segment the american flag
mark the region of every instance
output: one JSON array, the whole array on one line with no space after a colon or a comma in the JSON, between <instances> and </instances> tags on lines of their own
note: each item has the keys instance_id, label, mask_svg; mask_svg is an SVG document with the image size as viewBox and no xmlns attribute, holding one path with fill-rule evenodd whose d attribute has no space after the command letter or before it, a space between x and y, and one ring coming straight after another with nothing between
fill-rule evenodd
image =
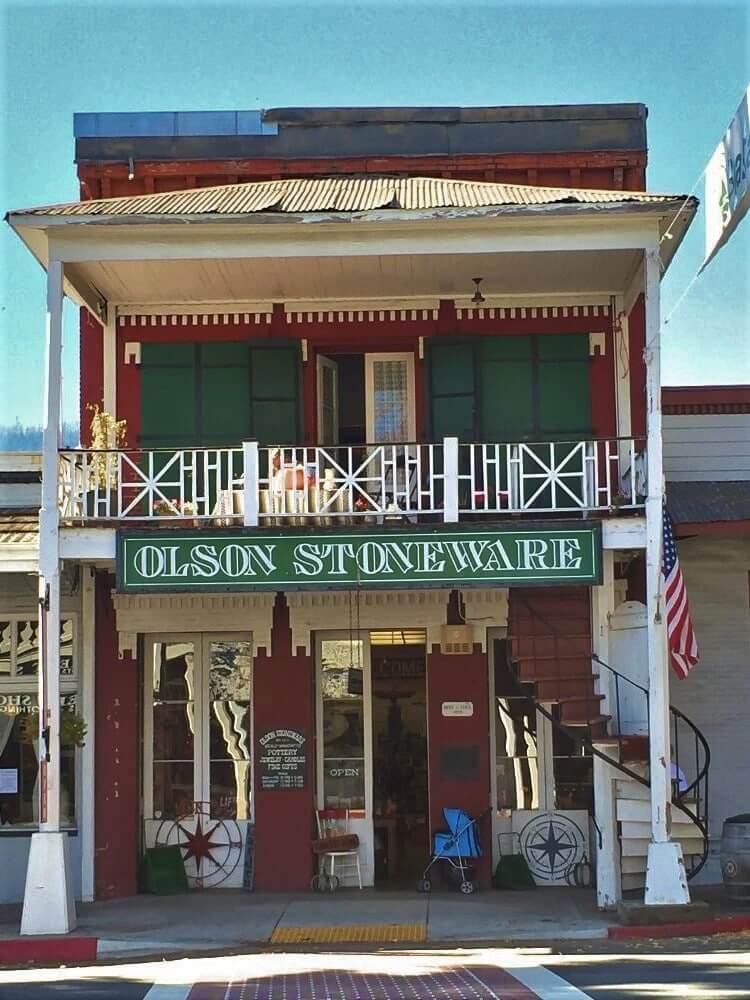
<instances>
[{"instance_id":1,"label":"american flag","mask_svg":"<svg viewBox=\"0 0 750 1000\"><path fill-rule=\"evenodd\" d=\"M687 593L678 557L671 518L664 503L663 508L663 570L665 585L666 618L669 654L672 667L679 678L684 679L699 660L698 648L690 616Z\"/></svg>"}]
</instances>

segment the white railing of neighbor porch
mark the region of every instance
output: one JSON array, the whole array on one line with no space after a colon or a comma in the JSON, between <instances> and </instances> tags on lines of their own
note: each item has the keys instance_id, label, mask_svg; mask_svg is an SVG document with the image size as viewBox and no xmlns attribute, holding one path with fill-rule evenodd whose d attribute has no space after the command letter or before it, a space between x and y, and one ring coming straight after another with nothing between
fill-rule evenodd
<instances>
[{"instance_id":1,"label":"white railing of neighbor porch","mask_svg":"<svg viewBox=\"0 0 750 1000\"><path fill-rule=\"evenodd\" d=\"M153 521L210 520L222 512L231 516L231 509L223 512L221 506L236 491L243 489L243 448L173 449L103 451L81 450L60 452L59 495L61 517L65 520L128 520Z\"/></svg>"},{"instance_id":2,"label":"white railing of neighbor porch","mask_svg":"<svg viewBox=\"0 0 750 1000\"><path fill-rule=\"evenodd\" d=\"M629 510L642 508L646 490L644 442L633 438L564 442L467 444L448 437L439 443L311 446L267 448L250 441L237 448L217 448L104 451L81 450L61 452L59 468L60 516L65 523L113 521L163 523L334 525L426 519L452 521L468 517Z\"/></svg>"}]
</instances>

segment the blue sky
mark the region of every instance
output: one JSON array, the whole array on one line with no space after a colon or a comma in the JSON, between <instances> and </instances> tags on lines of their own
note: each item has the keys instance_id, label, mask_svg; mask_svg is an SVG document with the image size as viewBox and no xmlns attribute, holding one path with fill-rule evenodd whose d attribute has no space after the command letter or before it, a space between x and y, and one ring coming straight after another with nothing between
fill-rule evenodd
<instances>
[{"instance_id":1,"label":"blue sky","mask_svg":"<svg viewBox=\"0 0 750 1000\"><path fill-rule=\"evenodd\" d=\"M2 37L0 205L5 210L77 198L72 131L73 112L255 108L285 105L489 105L638 101L649 107L649 189L686 193L693 186L737 107L750 76L749 6L744 3L639 2L442 4L379 3L349 4L193 4L185 0L172 4L0 3ZM664 384L750 383L750 220L746 220L675 312L664 332ZM41 420L44 293L42 272L3 222L0 237L0 423ZM703 260L703 219L700 215L663 284L665 318ZM76 419L78 394L77 325L74 309L67 309L64 356L64 417Z\"/></svg>"}]
</instances>

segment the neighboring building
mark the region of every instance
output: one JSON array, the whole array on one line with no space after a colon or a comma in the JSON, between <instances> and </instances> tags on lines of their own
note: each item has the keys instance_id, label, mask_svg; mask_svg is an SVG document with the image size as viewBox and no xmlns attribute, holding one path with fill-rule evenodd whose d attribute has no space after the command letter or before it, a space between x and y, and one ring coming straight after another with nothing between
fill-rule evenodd
<instances>
[{"instance_id":1,"label":"neighboring building","mask_svg":"<svg viewBox=\"0 0 750 1000\"><path fill-rule=\"evenodd\" d=\"M81 305L82 450L57 450L55 389L49 400L41 526L41 592L54 621L62 561L62 618L66 620L66 579L81 601L77 691L90 736L77 755L81 896L103 898L135 893L144 849L188 836L195 881L291 891L311 884L315 807L350 809L367 885L416 881L445 807L460 806L482 820L485 851L476 879L487 885L492 865L519 838L541 881L563 882L584 854L598 853L600 904L611 906L621 895L619 823L629 824L627 884L641 883L649 853L649 902L687 899L679 851L667 834L668 775L661 766L647 782L647 713L633 694L626 719L610 663L648 665L646 684L659 699L668 686L658 597L661 478L659 284L696 209L692 197L645 194L646 110L638 104L554 108L412 109L289 109L263 113L77 116L76 147L82 202L9 213L10 225L48 269L51 387L57 384L62 291ZM35 842L61 860L71 795L57 816L56 698L50 697L51 761L46 770L48 815ZM108 452L92 449L85 433L95 402L127 425L125 443L109 430ZM704 861L699 817L675 803L688 869ZM615 611L645 590L652 613L614 633ZM669 758L669 733L651 712L651 761ZM552 822L561 850L533 852ZM31 856L39 881L51 864L36 846ZM594 778L596 754L614 761ZM51 630L48 662L60 656Z\"/></svg>"},{"instance_id":2,"label":"neighboring building","mask_svg":"<svg viewBox=\"0 0 750 1000\"><path fill-rule=\"evenodd\" d=\"M723 821L733 815L750 811L750 740L747 723L747 706L750 701L750 386L670 387L663 390L664 460L669 507L676 523L681 563L688 588L701 655L700 666L684 681L673 680L670 699L698 725L709 742L712 757L709 805L711 844L710 859L700 879L721 881L718 853Z\"/></svg>"},{"instance_id":3,"label":"neighboring building","mask_svg":"<svg viewBox=\"0 0 750 1000\"><path fill-rule=\"evenodd\" d=\"M38 756L35 735L29 725L38 711L38 675L40 655L38 590L39 550L39 508L41 500L41 455L28 453L0 453L0 783L0 848L3 857L0 903L23 899L31 831L38 829L39 813ZM65 569L62 584L61 665L63 699L67 708L77 706L80 695L80 626L81 614L80 571L72 565ZM72 828L75 817L86 813L81 794L81 776L85 755L76 760L72 748L65 748L63 763L63 824ZM71 867L76 897L81 897L81 836L71 837ZM88 772L93 767L90 757L85 762Z\"/></svg>"}]
</instances>

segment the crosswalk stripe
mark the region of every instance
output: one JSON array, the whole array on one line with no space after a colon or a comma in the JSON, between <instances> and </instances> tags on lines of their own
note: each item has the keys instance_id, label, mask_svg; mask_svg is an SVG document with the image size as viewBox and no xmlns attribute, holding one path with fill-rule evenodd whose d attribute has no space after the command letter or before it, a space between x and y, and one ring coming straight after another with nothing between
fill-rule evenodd
<instances>
[{"instance_id":1,"label":"crosswalk stripe","mask_svg":"<svg viewBox=\"0 0 750 1000\"><path fill-rule=\"evenodd\" d=\"M154 984L145 995L143 1000L186 1000L194 986L181 984L177 985L171 984Z\"/></svg>"},{"instance_id":2,"label":"crosswalk stripe","mask_svg":"<svg viewBox=\"0 0 750 1000\"><path fill-rule=\"evenodd\" d=\"M536 994L540 1000L591 1000L590 996L548 969L541 966L512 967L512 975Z\"/></svg>"}]
</instances>

